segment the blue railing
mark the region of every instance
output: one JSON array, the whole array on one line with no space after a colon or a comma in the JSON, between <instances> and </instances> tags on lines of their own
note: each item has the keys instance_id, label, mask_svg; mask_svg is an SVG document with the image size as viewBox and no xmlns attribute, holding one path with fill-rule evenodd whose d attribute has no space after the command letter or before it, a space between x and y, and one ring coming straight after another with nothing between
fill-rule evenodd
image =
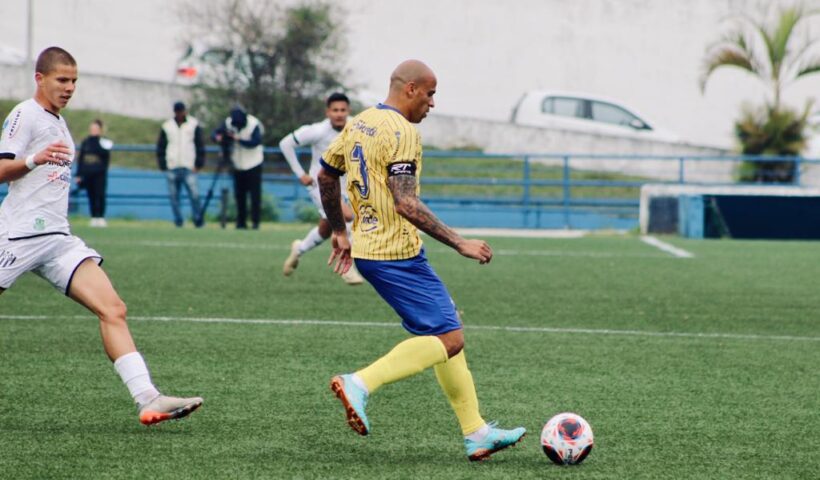
<instances>
[{"instance_id":1,"label":"blue railing","mask_svg":"<svg viewBox=\"0 0 820 480\"><path fill-rule=\"evenodd\" d=\"M450 225L467 227L629 229L638 225L639 189L644 183L735 185L738 167L745 162L780 162L790 167L789 184L802 185L804 169L820 160L795 157L711 155L705 156L677 155L535 154L529 153L491 154L469 151L445 151L429 150L424 153L425 159L422 180L423 200ZM164 176L156 170L135 170L112 168L109 173L108 216L171 219ZM266 195L275 198L281 221L291 221L298 218L298 210L309 206L308 195L282 158L279 148L267 147L265 151L267 173L263 176ZM146 154L146 168L155 167L153 145L117 145L114 152L133 152ZM202 196L212 183L214 173L204 173L198 177ZM224 174L217 182L215 188L218 197L223 189L232 189L230 176ZM79 212L87 212L85 196L74 195L75 205ZM219 157L219 147L210 146L206 149L213 164ZM209 206L210 215L216 215L220 203L217 197ZM6 188L0 185L0 196L4 196ZM309 152L300 151L304 160ZM469 157L470 162L458 162ZM445 159L456 160L447 164Z\"/></svg>"}]
</instances>

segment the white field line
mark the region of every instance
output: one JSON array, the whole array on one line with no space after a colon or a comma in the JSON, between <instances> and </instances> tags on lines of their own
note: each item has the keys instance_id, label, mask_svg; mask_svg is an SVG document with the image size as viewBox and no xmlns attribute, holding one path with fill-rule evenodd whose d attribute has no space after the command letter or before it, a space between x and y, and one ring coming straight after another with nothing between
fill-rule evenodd
<instances>
[{"instance_id":1,"label":"white field line","mask_svg":"<svg viewBox=\"0 0 820 480\"><path fill-rule=\"evenodd\" d=\"M220 242L189 242L167 241L110 241L105 240L95 242L93 244L127 246L134 246L164 248L205 248L251 250L290 251L290 245L247 244ZM493 252L497 256L522 256L571 257L606 258L630 257L657 258L661 255L642 253L618 253L597 251L537 250L500 249ZM447 249L432 248L427 251L438 252L450 251Z\"/></svg>"},{"instance_id":2,"label":"white field line","mask_svg":"<svg viewBox=\"0 0 820 480\"><path fill-rule=\"evenodd\" d=\"M660 332L632 330L538 327L516 326L469 325L464 328L471 331L497 331L527 333L543 333L597 335L610 335L656 337L687 338L738 340L785 341L797 341L820 342L820 337L802 336L745 334L720 333L676 332ZM399 322L372 322L294 319L263 319L241 318L155 316L154 316L130 316L131 321L180 322L230 324L291 325L361 327L374 328L392 328L401 327ZM87 316L73 315L68 316L62 315L51 316L41 315L0 315L0 320L48 320L64 318L73 319L91 319Z\"/></svg>"},{"instance_id":3,"label":"white field line","mask_svg":"<svg viewBox=\"0 0 820 480\"><path fill-rule=\"evenodd\" d=\"M121 241L99 240L94 242L94 244L153 247L162 248L216 248L229 249L252 250L285 250L290 251L290 245L247 244L222 242L191 242L169 241Z\"/></svg>"},{"instance_id":4,"label":"white field line","mask_svg":"<svg viewBox=\"0 0 820 480\"><path fill-rule=\"evenodd\" d=\"M681 258L693 258L694 254L685 250L676 247L651 236L642 236L641 241L647 244L655 247L674 256Z\"/></svg>"},{"instance_id":5,"label":"white field line","mask_svg":"<svg viewBox=\"0 0 820 480\"><path fill-rule=\"evenodd\" d=\"M455 229L460 235L471 236L491 237L514 238L541 238L564 239L570 239L581 238L589 234L584 230L565 230L521 229L501 229L479 228L457 228Z\"/></svg>"}]
</instances>

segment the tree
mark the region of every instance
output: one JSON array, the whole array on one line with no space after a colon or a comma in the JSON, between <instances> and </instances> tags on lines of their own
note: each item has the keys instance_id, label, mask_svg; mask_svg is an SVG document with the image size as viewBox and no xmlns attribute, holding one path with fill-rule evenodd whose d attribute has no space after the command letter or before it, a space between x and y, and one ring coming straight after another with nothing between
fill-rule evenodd
<instances>
[{"instance_id":1,"label":"tree","mask_svg":"<svg viewBox=\"0 0 820 480\"><path fill-rule=\"evenodd\" d=\"M275 2L236 0L211 0L187 4L178 12L183 22L192 27L190 42L206 42L208 54L201 58L205 63L199 83L194 87L194 111L209 125L215 125L224 119L232 105L239 104L261 120L265 128L265 144L274 144L299 125L323 118L324 99L332 90L342 89L344 46L341 42L339 18L342 14L328 3L314 2L281 8Z\"/></svg>"},{"instance_id":2,"label":"tree","mask_svg":"<svg viewBox=\"0 0 820 480\"><path fill-rule=\"evenodd\" d=\"M770 97L761 108L746 107L741 117L735 124L735 131L744 154L799 155L805 146L804 130L811 103L807 103L802 114L783 105L781 100L783 89L801 78L820 72L820 59L814 47L820 39L812 38L806 27L809 19L820 12L806 9L802 4L781 7L769 23L765 15L760 20L743 13L735 16L730 30L708 49L704 62L704 71L700 82L701 90L705 92L707 82L715 71L724 67L735 67L747 72L762 81L769 90ZM790 182L794 179L794 162L757 162L743 166L740 177L744 180Z\"/></svg>"}]
</instances>

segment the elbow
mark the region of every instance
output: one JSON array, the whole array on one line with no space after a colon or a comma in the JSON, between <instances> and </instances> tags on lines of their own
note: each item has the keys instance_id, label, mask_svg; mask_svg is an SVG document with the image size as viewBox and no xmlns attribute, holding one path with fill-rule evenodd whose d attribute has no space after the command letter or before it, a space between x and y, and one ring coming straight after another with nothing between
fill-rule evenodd
<instances>
[{"instance_id":1,"label":"elbow","mask_svg":"<svg viewBox=\"0 0 820 480\"><path fill-rule=\"evenodd\" d=\"M414 202L407 199L402 199L404 200L399 200L395 202L396 212L400 215L405 218L410 218L414 210Z\"/></svg>"},{"instance_id":2,"label":"elbow","mask_svg":"<svg viewBox=\"0 0 820 480\"><path fill-rule=\"evenodd\" d=\"M338 182L338 178L333 177L326 169L320 168L317 177L317 181L320 191L326 189L328 185L334 182Z\"/></svg>"}]
</instances>

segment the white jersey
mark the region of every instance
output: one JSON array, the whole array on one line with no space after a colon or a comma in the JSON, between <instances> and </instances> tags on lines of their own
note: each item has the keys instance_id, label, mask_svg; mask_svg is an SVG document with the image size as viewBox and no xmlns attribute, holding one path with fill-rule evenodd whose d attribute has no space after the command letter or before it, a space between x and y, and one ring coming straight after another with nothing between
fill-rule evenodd
<instances>
[{"instance_id":1,"label":"white jersey","mask_svg":"<svg viewBox=\"0 0 820 480\"><path fill-rule=\"evenodd\" d=\"M321 167L319 161L322 155L327 149L332 142L339 134L341 130L335 130L328 118L323 121L308 125L303 126L288 135L287 139L293 139L297 146L305 146L310 145L312 157L309 171L309 175L316 180ZM303 171L294 155L293 162L287 155L286 157L296 175L302 176Z\"/></svg>"},{"instance_id":2,"label":"white jersey","mask_svg":"<svg viewBox=\"0 0 820 480\"><path fill-rule=\"evenodd\" d=\"M71 184L71 163L76 149L64 118L48 111L32 98L17 105L5 120L0 138L0 158L24 158L37 153L56 141L61 141L71 149L70 158L59 163L49 163L38 166L17 180L10 182L7 195L0 206L0 237L6 235L9 240L33 237L48 234L71 234L67 217L69 188Z\"/></svg>"}]
</instances>

